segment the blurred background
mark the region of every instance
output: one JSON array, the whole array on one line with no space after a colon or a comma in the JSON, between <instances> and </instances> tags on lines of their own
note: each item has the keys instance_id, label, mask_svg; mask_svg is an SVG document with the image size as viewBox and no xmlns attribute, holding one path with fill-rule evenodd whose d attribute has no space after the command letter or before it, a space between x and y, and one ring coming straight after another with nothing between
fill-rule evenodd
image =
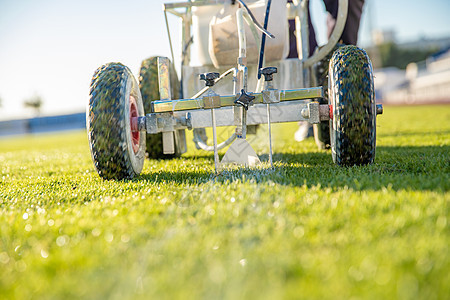
<instances>
[{"instance_id":1,"label":"blurred background","mask_svg":"<svg viewBox=\"0 0 450 300\"><path fill-rule=\"evenodd\" d=\"M85 123L85 108L88 101L90 80L95 69L107 62L118 61L128 66L137 76L142 59L156 55L171 56L162 8L163 0L94 0L69 1L65 0L0 0L0 136L33 132L51 131L57 129L83 128ZM442 103L450 101L450 1L446 0L366 0L359 35L359 45L367 50L372 60L375 70L376 97L378 102L397 105ZM322 0L310 0L313 21L319 44L326 44L326 13ZM179 65L179 41L180 24L176 17L169 15L169 23L174 43L175 63Z\"/></svg>"}]
</instances>

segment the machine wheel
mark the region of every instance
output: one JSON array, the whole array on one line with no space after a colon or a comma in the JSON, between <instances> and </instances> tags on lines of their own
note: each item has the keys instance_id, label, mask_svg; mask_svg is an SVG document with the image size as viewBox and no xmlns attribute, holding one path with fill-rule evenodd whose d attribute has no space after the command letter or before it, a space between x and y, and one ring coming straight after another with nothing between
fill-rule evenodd
<instances>
[{"instance_id":1,"label":"machine wheel","mask_svg":"<svg viewBox=\"0 0 450 300\"><path fill-rule=\"evenodd\" d=\"M144 116L144 112L141 95L136 81L129 68L119 63L109 63L97 69L94 74L90 88L90 97L87 115L87 129L91 154L97 172L103 179L130 179L142 172L145 156L145 132L131 131L132 118Z\"/></svg>"},{"instance_id":2,"label":"machine wheel","mask_svg":"<svg viewBox=\"0 0 450 300\"><path fill-rule=\"evenodd\" d=\"M141 91L145 113L149 113L152 111L151 106L151 101L160 99L159 91L158 72L157 57L152 57L142 61L139 78L139 86ZM163 151L162 132L157 134L146 134L146 140L147 154L149 158L158 159L156 158L169 159L181 156L177 149L176 140L174 141L175 145L175 154L164 154ZM172 63L170 66L170 75L171 93L173 99L179 99L179 81L175 70Z\"/></svg>"},{"instance_id":3,"label":"machine wheel","mask_svg":"<svg viewBox=\"0 0 450 300\"><path fill-rule=\"evenodd\" d=\"M333 113L333 118L330 123L331 131L330 130L333 161L339 165L347 166L356 165L364 165L373 163L375 155L376 137L376 106L374 94L373 73L371 62L365 51L355 46L345 46L336 50L330 62L329 71L329 95Z\"/></svg>"}]
</instances>

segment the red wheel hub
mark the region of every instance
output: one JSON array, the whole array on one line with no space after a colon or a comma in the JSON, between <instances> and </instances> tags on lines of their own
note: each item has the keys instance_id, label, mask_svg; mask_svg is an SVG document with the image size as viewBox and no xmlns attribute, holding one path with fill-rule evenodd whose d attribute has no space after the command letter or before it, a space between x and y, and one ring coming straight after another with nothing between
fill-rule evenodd
<instances>
[{"instance_id":1,"label":"red wheel hub","mask_svg":"<svg viewBox=\"0 0 450 300\"><path fill-rule=\"evenodd\" d=\"M130 117L131 137L131 142L133 150L135 154L139 151L140 141L140 133L138 129L138 125L137 123L139 114L138 113L137 105L136 100L131 94L129 99L130 105Z\"/></svg>"}]
</instances>

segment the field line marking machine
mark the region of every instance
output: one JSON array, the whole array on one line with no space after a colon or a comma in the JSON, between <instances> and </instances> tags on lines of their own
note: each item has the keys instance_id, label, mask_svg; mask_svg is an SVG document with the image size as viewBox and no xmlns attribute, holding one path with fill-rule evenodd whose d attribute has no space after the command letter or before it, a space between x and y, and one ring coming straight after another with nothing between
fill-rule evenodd
<instances>
[{"instance_id":1,"label":"field line marking machine","mask_svg":"<svg viewBox=\"0 0 450 300\"><path fill-rule=\"evenodd\" d=\"M163 9L172 57L152 57L143 61L138 80L134 77L129 68L120 63L107 63L96 70L91 81L89 106L86 114L88 135L91 154L97 172L104 179L129 179L141 173L145 158L174 158L187 151L185 129L193 130L195 148L214 152L215 174L231 165L251 167L261 164L260 159L247 140L247 136L261 126L267 126L268 166L273 168L271 123L306 122L314 124L316 143L322 148L330 148L334 163L342 166L370 164L374 162L376 139L376 117L383 112L383 106L375 103L372 64L366 52L358 47L338 44L347 18L348 0L340 0L336 24L327 44L315 50L309 57L308 0L281 1L263 0L197 0L164 4ZM168 13L177 16L182 25L179 75L173 64L175 57L169 25L167 18ZM217 133L218 126L233 126L236 130L219 144ZM212 128L212 145L208 145L205 128ZM217 152L225 147L229 147L221 161ZM291 48L296 49L296 57L287 58ZM289 34L289 25L294 32L293 38Z\"/></svg>"}]
</instances>

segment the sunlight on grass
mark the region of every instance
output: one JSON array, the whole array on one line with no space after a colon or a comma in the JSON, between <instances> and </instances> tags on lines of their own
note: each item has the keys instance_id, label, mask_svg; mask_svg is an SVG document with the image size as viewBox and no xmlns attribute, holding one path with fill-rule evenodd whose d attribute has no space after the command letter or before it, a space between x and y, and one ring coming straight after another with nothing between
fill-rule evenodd
<instances>
[{"instance_id":1,"label":"sunlight on grass","mask_svg":"<svg viewBox=\"0 0 450 300\"><path fill-rule=\"evenodd\" d=\"M242 169L214 176L213 154L197 150L190 142L188 152L177 160L146 160L141 176L131 181L104 181L95 172L90 156L86 132L72 132L0 139L0 299L50 298L137 299L204 298L208 299L359 298L444 299L450 294L449 230L450 146L450 106L388 107L383 115L378 117L376 161L372 166L343 168L333 165L329 151L318 151L312 138L298 144L293 139L297 124L274 125L275 169ZM262 125L257 136L249 138L256 151L267 160L266 128Z\"/></svg>"}]
</instances>

